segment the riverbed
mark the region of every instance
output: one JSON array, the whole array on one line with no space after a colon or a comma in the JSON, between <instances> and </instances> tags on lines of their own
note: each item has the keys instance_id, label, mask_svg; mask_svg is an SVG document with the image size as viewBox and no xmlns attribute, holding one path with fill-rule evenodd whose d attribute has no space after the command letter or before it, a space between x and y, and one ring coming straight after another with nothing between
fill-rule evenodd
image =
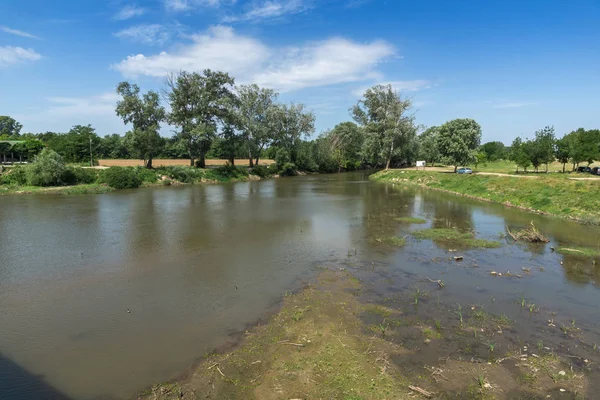
<instances>
[{"instance_id":1,"label":"riverbed","mask_svg":"<svg viewBox=\"0 0 600 400\"><path fill-rule=\"evenodd\" d=\"M559 328L564 325L578 328L577 351L586 356L600 339L600 290L600 260L556 254L551 248L598 246L600 229L436 192L372 182L366 172L331 175L319 175L217 185L148 188L97 195L65 196L7 196L0 199L0 399L58 398L63 399L129 398L149 385L179 377L207 353L235 344L240 333L275 310L284 294L304 287L322 264L352 270L371 286L365 297L374 302L395 298L402 303L414 293L428 293L417 312L434 314L441 304L477 305L514 321L514 334L523 340L569 347ZM478 238L502 242L498 249L450 249L445 243L414 239L411 232L431 227L448 227L475 231ZM518 244L505 237L506 228L520 229L532 222L552 241L544 245ZM406 238L406 246L397 249L369 239L391 235ZM399 222L402 217L424 218L427 223L418 225ZM428 279L444 281L443 291L438 292ZM559 332L544 331L551 319Z\"/></svg>"}]
</instances>

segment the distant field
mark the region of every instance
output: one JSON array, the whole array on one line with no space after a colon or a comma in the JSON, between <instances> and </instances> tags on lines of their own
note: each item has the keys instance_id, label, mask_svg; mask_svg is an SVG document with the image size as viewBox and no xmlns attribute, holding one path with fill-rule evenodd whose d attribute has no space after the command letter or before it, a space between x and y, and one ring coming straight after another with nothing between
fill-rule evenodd
<instances>
[{"instance_id":1,"label":"distant field","mask_svg":"<svg viewBox=\"0 0 600 400\"><path fill-rule=\"evenodd\" d=\"M144 165L142 160L125 159L107 159L105 160L98 160L99 166L109 167L114 166L142 166ZM163 166L172 166L177 165L186 166L190 165L190 159L153 159L152 165L156 167ZM213 159L206 159L206 166L220 166L226 164L227 160ZM248 166L248 159L235 159L235 166ZM275 160L265 159L260 159L258 164L265 165L275 164Z\"/></svg>"}]
</instances>

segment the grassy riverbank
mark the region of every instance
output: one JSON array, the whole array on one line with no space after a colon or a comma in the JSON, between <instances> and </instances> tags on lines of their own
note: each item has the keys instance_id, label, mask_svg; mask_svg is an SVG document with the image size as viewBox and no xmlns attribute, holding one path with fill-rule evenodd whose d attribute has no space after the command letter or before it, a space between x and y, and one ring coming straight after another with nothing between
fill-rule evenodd
<instances>
[{"instance_id":1,"label":"grassy riverbank","mask_svg":"<svg viewBox=\"0 0 600 400\"><path fill-rule=\"evenodd\" d=\"M559 393L566 399L576 399L587 390L586 377L576 369L572 370L558 355L541 347L534 350L538 353L527 362L521 346L511 344L511 321L488 313L478 306L445 311L444 304L429 304L438 311L439 319L409 315L410 304L398 309L393 302L385 305L361 302L361 295L366 289L358 279L348 272L336 269L322 271L316 283L296 294L285 296L281 310L266 323L246 332L238 347L229 352L207 356L185 379L156 385L139 394L138 399L150 400L187 399L335 399L350 400L415 399L426 393L437 399L540 399ZM425 307L423 315L428 315L428 292L416 291L421 303L411 298L413 307ZM435 362L426 355L433 351ZM404 346L406 342L419 345Z\"/></svg>"},{"instance_id":2,"label":"grassy riverbank","mask_svg":"<svg viewBox=\"0 0 600 400\"><path fill-rule=\"evenodd\" d=\"M59 194L63 195L84 194L101 194L120 189L120 187L111 187L106 171L114 169L127 172L134 177L137 182L135 186L140 187L165 186L183 184L196 184L205 183L210 184L257 180L275 176L278 172L275 167L262 166L251 169L240 167L225 166L202 169L183 166L168 166L149 170L142 167L112 167L108 169L84 169L77 167L70 167L75 174L85 176L85 181L76 183L53 186L36 186L28 184L23 173L16 170L9 170L0 176L0 195L23 194Z\"/></svg>"},{"instance_id":3,"label":"grassy riverbank","mask_svg":"<svg viewBox=\"0 0 600 400\"><path fill-rule=\"evenodd\" d=\"M600 197L600 180L570 180L563 176L543 175L532 178L523 178L508 176L480 175L463 175L425 171L389 170L379 172L371 176L372 180L401 184L415 185L457 194L481 200L498 203L539 213L543 213L565 218L572 219L585 223L600 224L600 209L598 205Z\"/></svg>"}]
</instances>

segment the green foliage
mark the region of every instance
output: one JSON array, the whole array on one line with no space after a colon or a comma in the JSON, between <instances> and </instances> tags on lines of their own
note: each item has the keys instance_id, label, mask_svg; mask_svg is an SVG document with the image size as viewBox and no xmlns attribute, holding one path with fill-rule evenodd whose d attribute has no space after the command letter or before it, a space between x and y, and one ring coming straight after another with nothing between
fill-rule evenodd
<instances>
[{"instance_id":1,"label":"green foliage","mask_svg":"<svg viewBox=\"0 0 600 400\"><path fill-rule=\"evenodd\" d=\"M514 162L517 166L517 172L520 166L525 172L531 164L530 156L529 156L527 144L523 142L521 138L517 136L514 140L510 148L509 159Z\"/></svg>"},{"instance_id":2,"label":"green foliage","mask_svg":"<svg viewBox=\"0 0 600 400\"><path fill-rule=\"evenodd\" d=\"M229 125L233 122L233 108L237 103L237 99L230 88L234 83L234 79L224 72L207 69L201 73L195 72L190 73L183 71L178 74L167 79L168 90L167 94L171 110L168 116L168 121L178 128L177 137L186 148L190 160L199 159L198 167L205 168L205 155L210 149L212 143L216 136L217 126L219 122ZM236 133L232 129L231 133Z\"/></svg>"},{"instance_id":3,"label":"green foliage","mask_svg":"<svg viewBox=\"0 0 600 400\"><path fill-rule=\"evenodd\" d=\"M284 148L279 148L276 153L274 158L276 165L280 168L284 165L291 162L291 158L288 150Z\"/></svg>"},{"instance_id":4,"label":"green foliage","mask_svg":"<svg viewBox=\"0 0 600 400\"><path fill-rule=\"evenodd\" d=\"M171 179L184 183L193 183L197 181L201 180L204 175L203 170L182 166L168 166L166 167L162 167L157 170L158 172L167 176Z\"/></svg>"},{"instance_id":5,"label":"green foliage","mask_svg":"<svg viewBox=\"0 0 600 400\"><path fill-rule=\"evenodd\" d=\"M508 158L508 151L506 147L503 142L497 141L493 141L485 143L481 146L480 151L484 153L488 161L492 162Z\"/></svg>"},{"instance_id":6,"label":"green foliage","mask_svg":"<svg viewBox=\"0 0 600 400\"><path fill-rule=\"evenodd\" d=\"M256 165L258 166L254 166L251 170L251 174L264 178L269 177L272 173L271 169L268 167L264 165Z\"/></svg>"},{"instance_id":7,"label":"green foliage","mask_svg":"<svg viewBox=\"0 0 600 400\"><path fill-rule=\"evenodd\" d=\"M74 167L70 166L65 169L65 171L63 174L62 182L64 185L87 184L91 184L96 182L98 177L96 170L88 168Z\"/></svg>"},{"instance_id":8,"label":"green foliage","mask_svg":"<svg viewBox=\"0 0 600 400\"><path fill-rule=\"evenodd\" d=\"M458 166L468 165L476 161L476 151L479 146L481 138L481 127L475 120L467 118L462 119L457 119L444 123L439 129L439 136L438 147L440 150L440 154L446 161L455 166L455 171Z\"/></svg>"},{"instance_id":9,"label":"green foliage","mask_svg":"<svg viewBox=\"0 0 600 400\"><path fill-rule=\"evenodd\" d=\"M45 149L35 158L35 162L27 167L26 171L27 179L27 183L32 186L59 186L64 184L64 175L67 169L63 157L51 149Z\"/></svg>"},{"instance_id":10,"label":"green foliage","mask_svg":"<svg viewBox=\"0 0 600 400\"><path fill-rule=\"evenodd\" d=\"M414 117L408 113L412 105L411 100L402 98L391 86L378 85L366 90L362 100L353 107L352 111L355 121L365 129L366 136L362 146L362 153L364 158L373 165L384 165L388 169L394 156L399 153L412 142L416 136L416 128L414 124Z\"/></svg>"},{"instance_id":11,"label":"green foliage","mask_svg":"<svg viewBox=\"0 0 600 400\"><path fill-rule=\"evenodd\" d=\"M418 155L419 159L426 161L429 164L433 166L440 158L439 143L439 127L433 126L424 131L418 138L418 142L419 146Z\"/></svg>"},{"instance_id":12,"label":"green foliage","mask_svg":"<svg viewBox=\"0 0 600 400\"><path fill-rule=\"evenodd\" d=\"M8 171L0 175L0 183L6 185L27 185L27 167L23 166L15 166Z\"/></svg>"},{"instance_id":13,"label":"green foliage","mask_svg":"<svg viewBox=\"0 0 600 400\"><path fill-rule=\"evenodd\" d=\"M132 123L134 129L128 132L125 139L131 153L137 155L138 159L145 160L147 168L152 168L152 160L159 152L164 143L158 132L160 128L160 124L166 119L166 113L164 108L160 104L160 99L159 94L153 91L149 91L141 96L139 87L126 82L121 82L117 88L117 93L123 98L116 104L116 114L123 119L124 124Z\"/></svg>"},{"instance_id":14,"label":"green foliage","mask_svg":"<svg viewBox=\"0 0 600 400\"><path fill-rule=\"evenodd\" d=\"M351 122L344 122L335 126L326 136L329 141L332 161L337 165L337 171L346 170L355 170L361 165L362 161L361 151L364 141L364 129Z\"/></svg>"},{"instance_id":15,"label":"green foliage","mask_svg":"<svg viewBox=\"0 0 600 400\"><path fill-rule=\"evenodd\" d=\"M142 179L139 175L135 168L125 167L110 167L102 172L102 180L106 183L111 187L115 189L123 189L136 188L140 186L142 182Z\"/></svg>"},{"instance_id":16,"label":"green foliage","mask_svg":"<svg viewBox=\"0 0 600 400\"><path fill-rule=\"evenodd\" d=\"M0 136L4 136L13 137L13 138L18 137L22 128L21 124L11 117L7 116L0 116Z\"/></svg>"},{"instance_id":17,"label":"green foliage","mask_svg":"<svg viewBox=\"0 0 600 400\"><path fill-rule=\"evenodd\" d=\"M137 174L144 184L145 183L156 183L156 182L158 178L155 171L154 170L150 170L146 168L140 167L135 167L135 170Z\"/></svg>"},{"instance_id":18,"label":"green foliage","mask_svg":"<svg viewBox=\"0 0 600 400\"><path fill-rule=\"evenodd\" d=\"M288 162L282 165L279 172L280 176L295 176L298 174L296 165Z\"/></svg>"}]
</instances>

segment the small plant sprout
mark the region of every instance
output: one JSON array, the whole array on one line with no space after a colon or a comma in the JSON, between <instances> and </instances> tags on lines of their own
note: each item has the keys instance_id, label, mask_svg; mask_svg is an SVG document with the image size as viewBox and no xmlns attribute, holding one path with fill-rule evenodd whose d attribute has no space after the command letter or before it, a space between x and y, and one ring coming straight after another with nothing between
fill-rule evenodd
<instances>
[{"instance_id":1,"label":"small plant sprout","mask_svg":"<svg viewBox=\"0 0 600 400\"><path fill-rule=\"evenodd\" d=\"M378 326L383 338L385 336L385 332L388 326L386 323L387 320L384 317L384 320Z\"/></svg>"},{"instance_id":2,"label":"small plant sprout","mask_svg":"<svg viewBox=\"0 0 600 400\"><path fill-rule=\"evenodd\" d=\"M526 300L523 296L519 299L521 308L525 308L526 302Z\"/></svg>"},{"instance_id":3,"label":"small plant sprout","mask_svg":"<svg viewBox=\"0 0 600 400\"><path fill-rule=\"evenodd\" d=\"M574 327L576 322L577 321L573 318L571 322L572 322L572 326Z\"/></svg>"},{"instance_id":4,"label":"small plant sprout","mask_svg":"<svg viewBox=\"0 0 600 400\"><path fill-rule=\"evenodd\" d=\"M463 328L463 319L462 308L460 304L458 304L458 307L456 311L454 312L458 315L460 323L460 327Z\"/></svg>"},{"instance_id":5,"label":"small plant sprout","mask_svg":"<svg viewBox=\"0 0 600 400\"><path fill-rule=\"evenodd\" d=\"M488 348L490 352L494 352L494 349L496 344L492 342L484 342L484 343Z\"/></svg>"},{"instance_id":6,"label":"small plant sprout","mask_svg":"<svg viewBox=\"0 0 600 400\"><path fill-rule=\"evenodd\" d=\"M529 305L528 303L528 308L530 313L537 312L538 310L538 309L535 304L531 303Z\"/></svg>"},{"instance_id":7,"label":"small plant sprout","mask_svg":"<svg viewBox=\"0 0 600 400\"><path fill-rule=\"evenodd\" d=\"M441 332L442 328L441 325L441 321L436 319L435 322L435 326L437 331L440 332Z\"/></svg>"},{"instance_id":8,"label":"small plant sprout","mask_svg":"<svg viewBox=\"0 0 600 400\"><path fill-rule=\"evenodd\" d=\"M543 343L542 339L541 341L540 339L537 343L537 347L539 351L542 351L544 346Z\"/></svg>"},{"instance_id":9,"label":"small plant sprout","mask_svg":"<svg viewBox=\"0 0 600 400\"><path fill-rule=\"evenodd\" d=\"M594 351L598 351L599 349L598 345L595 343L594 342L593 349Z\"/></svg>"}]
</instances>

